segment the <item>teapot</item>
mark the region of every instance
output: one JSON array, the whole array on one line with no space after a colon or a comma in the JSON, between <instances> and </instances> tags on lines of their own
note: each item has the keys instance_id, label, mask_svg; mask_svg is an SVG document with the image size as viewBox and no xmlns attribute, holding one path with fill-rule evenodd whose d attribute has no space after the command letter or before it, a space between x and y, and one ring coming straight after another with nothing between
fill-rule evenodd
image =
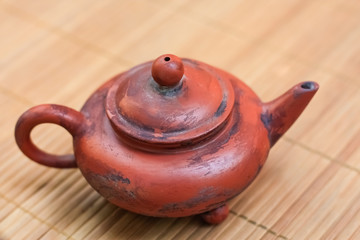
<instances>
[{"instance_id":1,"label":"teapot","mask_svg":"<svg viewBox=\"0 0 360 240\"><path fill-rule=\"evenodd\" d=\"M167 53L153 61L146 62L116 76L106 82L91 95L80 111L64 106L52 104L39 105L29 109L18 120L15 130L15 136L17 144L23 153L35 162L51 167L62 168L73 168L78 167L87 181L96 191L110 202L129 211L144 215L158 217L182 217L199 214L208 224L220 224L227 216L229 212L227 201L242 192L257 176L265 162L270 149L295 121L307 105L319 88L318 84L310 81L299 83L275 100L265 103L244 83L229 73L199 61L178 57ZM56 155L48 153L35 146L29 135L35 126L44 123L59 124L73 136L74 155Z\"/></svg>"}]
</instances>

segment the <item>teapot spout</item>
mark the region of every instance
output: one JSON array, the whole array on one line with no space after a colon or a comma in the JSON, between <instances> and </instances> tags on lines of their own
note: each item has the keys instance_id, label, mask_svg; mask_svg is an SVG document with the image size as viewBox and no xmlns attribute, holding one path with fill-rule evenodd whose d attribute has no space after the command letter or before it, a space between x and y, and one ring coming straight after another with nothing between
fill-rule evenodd
<instances>
[{"instance_id":1,"label":"teapot spout","mask_svg":"<svg viewBox=\"0 0 360 240\"><path fill-rule=\"evenodd\" d=\"M312 82L303 82L296 85L292 88L276 99L267 103L264 103L262 112L261 119L269 133L268 135L271 147L278 141L278 140L290 127L296 120L303 111L319 88L319 86L316 82Z\"/></svg>"}]
</instances>

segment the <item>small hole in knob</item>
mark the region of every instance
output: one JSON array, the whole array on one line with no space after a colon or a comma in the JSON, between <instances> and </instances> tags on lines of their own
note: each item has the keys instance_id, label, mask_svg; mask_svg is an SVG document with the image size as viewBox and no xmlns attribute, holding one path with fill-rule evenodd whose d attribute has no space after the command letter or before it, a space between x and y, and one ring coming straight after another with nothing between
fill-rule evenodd
<instances>
[{"instance_id":1,"label":"small hole in knob","mask_svg":"<svg viewBox=\"0 0 360 240\"><path fill-rule=\"evenodd\" d=\"M184 67L182 61L182 59L174 55L170 54L165 54L167 55L162 55L153 61L151 72L153 78L155 82L161 86L166 87L173 87L178 84L179 84L184 74Z\"/></svg>"},{"instance_id":2,"label":"small hole in knob","mask_svg":"<svg viewBox=\"0 0 360 240\"><path fill-rule=\"evenodd\" d=\"M313 89L314 88L314 84L311 82L306 82L304 83L300 86L304 89Z\"/></svg>"}]
</instances>

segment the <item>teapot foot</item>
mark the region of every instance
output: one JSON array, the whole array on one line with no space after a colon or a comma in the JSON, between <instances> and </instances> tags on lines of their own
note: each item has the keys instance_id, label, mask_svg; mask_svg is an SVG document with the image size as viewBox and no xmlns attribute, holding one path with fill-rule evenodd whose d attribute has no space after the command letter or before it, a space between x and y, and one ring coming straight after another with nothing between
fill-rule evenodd
<instances>
[{"instance_id":1,"label":"teapot foot","mask_svg":"<svg viewBox=\"0 0 360 240\"><path fill-rule=\"evenodd\" d=\"M202 219L207 223L210 224L218 224L224 221L227 217L229 213L229 208L227 204L225 204L221 206L208 212L201 214Z\"/></svg>"}]
</instances>

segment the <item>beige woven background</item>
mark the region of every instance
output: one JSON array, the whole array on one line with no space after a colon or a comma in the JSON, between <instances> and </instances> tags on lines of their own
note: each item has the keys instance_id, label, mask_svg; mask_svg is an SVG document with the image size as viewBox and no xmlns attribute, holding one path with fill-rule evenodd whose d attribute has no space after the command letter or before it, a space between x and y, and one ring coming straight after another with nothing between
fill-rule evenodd
<instances>
[{"instance_id":1,"label":"beige woven background","mask_svg":"<svg viewBox=\"0 0 360 240\"><path fill-rule=\"evenodd\" d=\"M0 142L0 239L184 239L360 239L360 0L281 0L229 1L101 0L62 0L0 0L0 7ZM14 142L13 131L16 120L29 107L43 103L56 103L79 109L88 97L100 84L116 74L142 62L153 59L164 53L170 53L203 61L227 70L245 81L265 101L273 99L300 81L311 80L319 82L320 90L298 121L274 147L260 175L248 189L230 202L231 213L226 221L218 226L207 226L197 217L174 219L159 219L137 215L118 208L108 203L88 186L78 170L66 170L46 168L30 161L19 151ZM41 147L53 153L64 153L73 151L70 135L59 127L47 124L37 127L33 133L34 140Z\"/></svg>"}]
</instances>

